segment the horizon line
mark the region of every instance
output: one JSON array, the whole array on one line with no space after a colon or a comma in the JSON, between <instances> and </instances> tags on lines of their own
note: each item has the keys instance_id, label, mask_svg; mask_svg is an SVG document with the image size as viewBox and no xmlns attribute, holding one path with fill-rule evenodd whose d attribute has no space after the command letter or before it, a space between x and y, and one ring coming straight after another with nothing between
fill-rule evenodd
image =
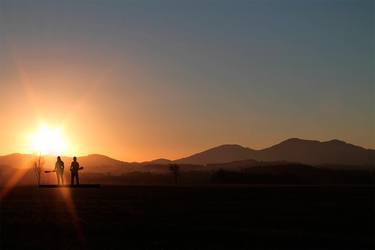
<instances>
[{"instance_id":1,"label":"horizon line","mask_svg":"<svg viewBox=\"0 0 375 250\"><path fill-rule=\"evenodd\" d=\"M211 149L227 145L239 146L243 148L252 149L250 150L260 151L280 144L287 141L295 139L303 141L312 141L321 143L325 143L335 141L343 142L343 143L355 146L360 147L366 150L375 150L375 149L362 146L346 142L346 141L338 139L332 139L323 141L311 139L303 139L296 137L291 137L281 141L270 146L259 149L254 149L240 144L232 143L225 143L210 147L201 151L191 153L186 156L181 157L176 159L170 159L162 157L156 158L150 160L132 161L121 160L116 157L108 156L111 154L91 153L83 155L74 155L52 154L46 154L41 156L46 157L56 157L58 156L66 158L73 158L74 156L78 158L82 157L86 157L96 155L107 157L113 160L120 161L126 163L141 163L154 161L159 160L167 160L172 162L175 161L192 156L193 155L201 153ZM38 153L26 153L12 152L14 153L2 154L0 156L1 157L9 156L18 154L23 155L38 155Z\"/></svg>"}]
</instances>

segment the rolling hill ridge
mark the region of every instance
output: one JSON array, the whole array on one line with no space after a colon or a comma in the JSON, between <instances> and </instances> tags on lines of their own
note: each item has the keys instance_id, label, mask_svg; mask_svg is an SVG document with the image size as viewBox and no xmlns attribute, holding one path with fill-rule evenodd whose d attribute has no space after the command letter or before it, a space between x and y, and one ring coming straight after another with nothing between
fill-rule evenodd
<instances>
[{"instance_id":1,"label":"rolling hill ridge","mask_svg":"<svg viewBox=\"0 0 375 250\"><path fill-rule=\"evenodd\" d=\"M94 154L79 157L79 161L82 166L85 166L85 170L92 172L105 173L111 173L115 174L134 171L156 169L172 163L188 165L213 165L230 163L231 166L256 165L256 162L289 162L306 164L314 166L323 165L364 166L375 167L375 150L353 145L339 140L332 140L323 142L312 140L306 140L295 138L291 138L273 146L260 150L256 150L238 145L234 144L227 144L215 147L174 161L162 158L153 161L139 162L127 162L114 159L104 155ZM12 155L0 156L0 167L4 170L10 167L15 168L20 168L31 167L35 156L27 154L10 154ZM46 156L44 159L46 168L53 168L55 160L55 156ZM62 157L67 167L70 163L71 157Z\"/></svg>"},{"instance_id":2,"label":"rolling hill ridge","mask_svg":"<svg viewBox=\"0 0 375 250\"><path fill-rule=\"evenodd\" d=\"M295 138L291 138L268 148L256 150L236 145L223 145L174 161L178 163L200 164L202 165L247 160L251 159L259 161L280 161L295 162L312 165L334 164L347 165L375 165L375 150L353 145L339 140L333 140L322 142L314 140L307 140Z\"/></svg>"}]
</instances>

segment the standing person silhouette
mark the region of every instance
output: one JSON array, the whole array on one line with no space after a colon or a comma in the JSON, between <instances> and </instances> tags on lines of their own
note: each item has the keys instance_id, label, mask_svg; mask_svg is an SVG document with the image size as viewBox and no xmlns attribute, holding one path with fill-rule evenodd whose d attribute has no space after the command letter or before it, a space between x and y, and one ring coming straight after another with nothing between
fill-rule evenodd
<instances>
[{"instance_id":1,"label":"standing person silhouette","mask_svg":"<svg viewBox=\"0 0 375 250\"><path fill-rule=\"evenodd\" d=\"M76 184L79 185L79 178L78 174L79 168L80 167L76 157L73 157L73 161L72 161L70 169L71 173L71 185L74 185L74 179L76 179Z\"/></svg>"},{"instance_id":2,"label":"standing person silhouette","mask_svg":"<svg viewBox=\"0 0 375 250\"><path fill-rule=\"evenodd\" d=\"M60 185L60 182L63 186L64 182L64 162L62 161L60 156L58 156L57 159L57 161L55 165L55 169L57 177L58 185Z\"/></svg>"}]
</instances>

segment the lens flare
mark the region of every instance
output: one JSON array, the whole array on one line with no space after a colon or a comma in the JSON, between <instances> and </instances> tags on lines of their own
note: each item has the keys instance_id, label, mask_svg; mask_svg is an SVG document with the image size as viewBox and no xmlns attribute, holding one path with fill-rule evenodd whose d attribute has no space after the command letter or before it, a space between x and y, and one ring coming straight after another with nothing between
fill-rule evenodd
<instances>
[{"instance_id":1,"label":"lens flare","mask_svg":"<svg viewBox=\"0 0 375 250\"><path fill-rule=\"evenodd\" d=\"M45 126L41 128L38 131L30 136L30 143L31 151L34 153L43 154L41 155L50 154L59 155L65 153L67 149L67 145L65 140L60 129L58 128L50 129L49 127Z\"/></svg>"}]
</instances>

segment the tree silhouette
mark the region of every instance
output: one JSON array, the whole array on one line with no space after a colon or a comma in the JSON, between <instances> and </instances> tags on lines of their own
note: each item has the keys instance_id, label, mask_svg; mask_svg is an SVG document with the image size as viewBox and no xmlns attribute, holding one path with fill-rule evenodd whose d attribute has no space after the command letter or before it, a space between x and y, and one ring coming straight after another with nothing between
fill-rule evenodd
<instances>
[{"instance_id":1,"label":"tree silhouette","mask_svg":"<svg viewBox=\"0 0 375 250\"><path fill-rule=\"evenodd\" d=\"M178 170L180 170L178 165L177 164L173 164L169 166L169 169L172 173L174 177L175 184L178 184L180 171Z\"/></svg>"},{"instance_id":2,"label":"tree silhouette","mask_svg":"<svg viewBox=\"0 0 375 250\"><path fill-rule=\"evenodd\" d=\"M36 178L38 185L41 185L41 177L43 170L44 163L44 159L40 154L35 160L33 164L33 168L34 174Z\"/></svg>"}]
</instances>

